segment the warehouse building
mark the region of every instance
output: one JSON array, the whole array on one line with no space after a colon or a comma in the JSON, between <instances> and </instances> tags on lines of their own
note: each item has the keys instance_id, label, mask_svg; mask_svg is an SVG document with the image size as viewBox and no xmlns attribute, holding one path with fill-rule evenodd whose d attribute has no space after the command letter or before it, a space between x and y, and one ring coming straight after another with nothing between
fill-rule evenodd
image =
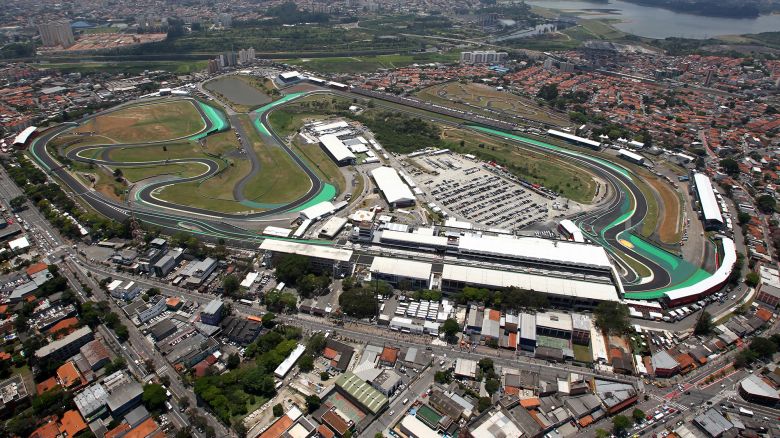
<instances>
[{"instance_id":1,"label":"warehouse building","mask_svg":"<svg viewBox=\"0 0 780 438\"><path fill-rule=\"evenodd\" d=\"M724 221L710 180L705 174L697 173L693 177L696 196L699 203L701 215L704 225L705 230L718 230L723 227Z\"/></svg>"},{"instance_id":2,"label":"warehouse building","mask_svg":"<svg viewBox=\"0 0 780 438\"><path fill-rule=\"evenodd\" d=\"M321 146L331 158L340 166L355 164L357 158L341 140L334 134L327 134L318 138Z\"/></svg>"},{"instance_id":3,"label":"warehouse building","mask_svg":"<svg viewBox=\"0 0 780 438\"><path fill-rule=\"evenodd\" d=\"M371 175L379 189L390 206L397 207L407 206L415 204L415 197L410 188L403 181L395 169L383 166L372 170Z\"/></svg>"},{"instance_id":4,"label":"warehouse building","mask_svg":"<svg viewBox=\"0 0 780 438\"><path fill-rule=\"evenodd\" d=\"M338 377L335 383L337 390L349 400L358 406L365 409L372 414L376 415L378 413L388 405L388 398L365 381L351 372L347 372Z\"/></svg>"}]
</instances>

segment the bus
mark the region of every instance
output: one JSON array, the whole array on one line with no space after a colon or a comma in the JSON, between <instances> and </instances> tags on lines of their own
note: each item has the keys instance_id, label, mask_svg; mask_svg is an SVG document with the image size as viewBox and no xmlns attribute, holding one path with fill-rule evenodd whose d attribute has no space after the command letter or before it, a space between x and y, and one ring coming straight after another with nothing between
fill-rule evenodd
<instances>
[{"instance_id":1,"label":"bus","mask_svg":"<svg viewBox=\"0 0 780 438\"><path fill-rule=\"evenodd\" d=\"M753 411L748 410L743 407L741 407L739 408L739 412L742 416L743 415L750 417L753 417L754 415Z\"/></svg>"},{"instance_id":2,"label":"bus","mask_svg":"<svg viewBox=\"0 0 780 438\"><path fill-rule=\"evenodd\" d=\"M244 299L240 299L239 302L244 305L251 306L252 306L254 302L250 300Z\"/></svg>"}]
</instances>

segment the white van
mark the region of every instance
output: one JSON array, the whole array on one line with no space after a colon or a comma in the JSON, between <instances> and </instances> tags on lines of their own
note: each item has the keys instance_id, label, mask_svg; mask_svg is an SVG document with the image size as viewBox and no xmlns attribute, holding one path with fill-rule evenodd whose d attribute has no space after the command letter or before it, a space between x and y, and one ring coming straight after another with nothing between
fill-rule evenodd
<instances>
[{"instance_id":1,"label":"white van","mask_svg":"<svg viewBox=\"0 0 780 438\"><path fill-rule=\"evenodd\" d=\"M409 398L405 398L402 402L403 405L405 405L409 402Z\"/></svg>"}]
</instances>

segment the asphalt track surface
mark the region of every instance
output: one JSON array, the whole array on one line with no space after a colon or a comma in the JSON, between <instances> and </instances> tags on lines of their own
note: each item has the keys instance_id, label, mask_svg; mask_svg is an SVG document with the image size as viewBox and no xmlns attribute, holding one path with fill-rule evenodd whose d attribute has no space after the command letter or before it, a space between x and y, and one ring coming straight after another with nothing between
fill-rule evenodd
<instances>
[{"instance_id":1,"label":"asphalt track surface","mask_svg":"<svg viewBox=\"0 0 780 438\"><path fill-rule=\"evenodd\" d=\"M221 238L232 246L252 248L265 238L257 233L232 224L277 217L309 202L319 193L323 185L320 179L285 143L269 126L268 117L271 111L282 104L313 93L305 93L265 107L257 116L261 135L269 138L286 152L307 175L312 183L310 190L302 197L286 205L258 213L244 215L219 213L202 209L179 205L155 198L151 194L157 189L171 184L200 180L212 176L219 171L220 163L215 159L199 158L151 161L140 163L113 162L107 159L111 149L143 146L170 141L115 145L89 145L68 152L69 159L118 167L122 166L155 165L178 163L197 163L207 168L202 174L194 177L151 183L136 191L137 202L130 205L116 201L86 187L49 155L46 146L52 139L77 125L65 124L51 129L34 139L30 149L38 164L59 179L94 209L105 216L121 222L133 215L139 220L172 232L186 231L207 238L216 239ZM626 291L650 291L670 286L671 277L665 268L641 253L620 243L621 235L641 223L647 213L647 204L641 191L632 180L632 176L626 169L604 160L506 132L484 127L461 124L459 125L515 141L525 146L539 149L584 166L608 182L612 192L607 205L580 217L576 221L588 237L602 245L611 252L621 269ZM621 259L627 255L651 270L651 280L640 283L636 273ZM98 161L77 156L81 150L106 148ZM195 104L207 126L202 132L209 132L215 126L199 106ZM351 97L362 96L350 93L329 91L329 93ZM437 122L453 125L458 123L434 116ZM253 162L251 177L260 171L260 165ZM320 240L310 243L329 244ZM413 109L408 112L419 116ZM246 176L242 183L249 180Z\"/></svg>"}]
</instances>

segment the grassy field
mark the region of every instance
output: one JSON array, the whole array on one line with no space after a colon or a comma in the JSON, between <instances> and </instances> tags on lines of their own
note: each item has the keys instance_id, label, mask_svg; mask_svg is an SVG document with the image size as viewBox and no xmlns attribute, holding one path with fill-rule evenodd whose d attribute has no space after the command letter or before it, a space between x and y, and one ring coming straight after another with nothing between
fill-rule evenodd
<instances>
[{"instance_id":1,"label":"grassy field","mask_svg":"<svg viewBox=\"0 0 780 438\"><path fill-rule=\"evenodd\" d=\"M389 69L402 67L417 63L421 64L437 62L448 63L457 61L459 55L453 52L440 54L436 53L416 54L412 55L400 54L369 56L319 58L303 58L288 60L286 62L306 69L323 73L358 73L375 71L384 68Z\"/></svg>"},{"instance_id":2,"label":"grassy field","mask_svg":"<svg viewBox=\"0 0 780 438\"><path fill-rule=\"evenodd\" d=\"M168 186L155 195L160 198L178 204L220 212L229 213L246 212L252 210L239 203L233 196L233 188L243 176L247 174L251 168L251 164L248 159L234 160L232 164L216 175L202 182L192 182Z\"/></svg>"},{"instance_id":3,"label":"grassy field","mask_svg":"<svg viewBox=\"0 0 780 438\"><path fill-rule=\"evenodd\" d=\"M120 162L141 162L198 157L203 157L202 149L197 142L178 142L173 143L149 146L134 146L112 150L109 154L109 158L113 161Z\"/></svg>"},{"instance_id":4,"label":"grassy field","mask_svg":"<svg viewBox=\"0 0 780 438\"><path fill-rule=\"evenodd\" d=\"M94 187L96 191L100 192L112 199L118 200L122 200L125 191L127 187L125 183L119 182L103 167L97 167L93 174L96 179Z\"/></svg>"},{"instance_id":5,"label":"grassy field","mask_svg":"<svg viewBox=\"0 0 780 438\"><path fill-rule=\"evenodd\" d=\"M205 125L199 113L190 101L164 101L159 103L143 105L135 105L92 118L77 129L78 132L92 132L109 138L118 143L130 143L167 140L195 134L203 129Z\"/></svg>"},{"instance_id":6,"label":"grassy field","mask_svg":"<svg viewBox=\"0 0 780 438\"><path fill-rule=\"evenodd\" d=\"M575 360L585 363L590 363L593 361L593 357L591 349L589 345L572 344L572 348L574 353Z\"/></svg>"},{"instance_id":7,"label":"grassy field","mask_svg":"<svg viewBox=\"0 0 780 438\"><path fill-rule=\"evenodd\" d=\"M603 20L589 19L580 19L578 25L564 30L563 32L576 40L583 41L591 39L606 40L618 40L625 37L627 34L609 25L609 23Z\"/></svg>"},{"instance_id":8,"label":"grassy field","mask_svg":"<svg viewBox=\"0 0 780 438\"><path fill-rule=\"evenodd\" d=\"M293 150L306 161L310 168L314 170L322 180L329 183L337 188L337 193L340 193L346 189L346 184L345 179L339 168L327 154L322 149L318 144L306 144L296 139L292 145Z\"/></svg>"},{"instance_id":9,"label":"grassy field","mask_svg":"<svg viewBox=\"0 0 780 438\"><path fill-rule=\"evenodd\" d=\"M309 190L311 183L307 176L283 149L265 144L252 126L248 118L242 118L242 123L252 142L256 153L260 161L260 171L246 184L244 195L247 199L260 203L285 203L290 202L304 195Z\"/></svg>"},{"instance_id":10,"label":"grassy field","mask_svg":"<svg viewBox=\"0 0 780 438\"><path fill-rule=\"evenodd\" d=\"M136 182L148 178L161 175L170 175L184 178L196 176L206 171L205 167L199 164L193 163L189 164L177 163L172 164L148 166L126 167L121 168L124 176L129 182Z\"/></svg>"},{"instance_id":11,"label":"grassy field","mask_svg":"<svg viewBox=\"0 0 780 438\"><path fill-rule=\"evenodd\" d=\"M432 86L419 91L416 96L429 102L444 105L493 117L497 116L486 109L498 111L511 118L520 117L561 126L571 124L566 116L558 114L538 105L534 100L515 95L505 91L499 91L488 85L474 83L464 84L456 81Z\"/></svg>"},{"instance_id":12,"label":"grassy field","mask_svg":"<svg viewBox=\"0 0 780 438\"><path fill-rule=\"evenodd\" d=\"M581 203L590 203L595 195L597 184L591 175L583 168L552 156L521 147L514 143L505 142L493 137L476 133L471 131L455 128L443 130L443 138L449 142L451 149L458 152L475 154L484 160L492 160L506 165L518 176L556 191L568 198ZM463 141L463 146L459 145Z\"/></svg>"}]
</instances>

